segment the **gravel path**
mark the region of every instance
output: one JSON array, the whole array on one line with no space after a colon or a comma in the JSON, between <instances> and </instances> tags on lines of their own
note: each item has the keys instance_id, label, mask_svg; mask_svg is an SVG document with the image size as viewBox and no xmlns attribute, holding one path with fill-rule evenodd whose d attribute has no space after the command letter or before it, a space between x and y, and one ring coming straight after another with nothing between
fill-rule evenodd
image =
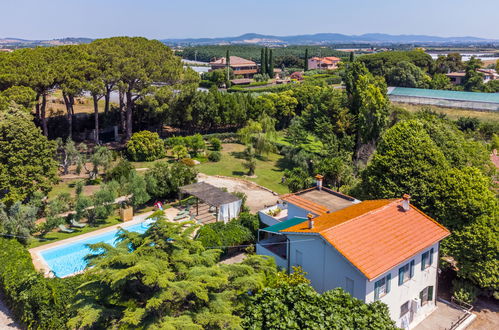
<instances>
[{"instance_id":1,"label":"gravel path","mask_svg":"<svg viewBox=\"0 0 499 330\"><path fill-rule=\"evenodd\" d=\"M226 188L230 192L244 192L247 196L247 200L246 204L254 214L267 206L275 205L279 197L269 191L262 188L252 182L240 179L234 179L227 177L210 176L199 172L198 177L198 181L208 183L220 188Z\"/></svg>"},{"instance_id":2,"label":"gravel path","mask_svg":"<svg viewBox=\"0 0 499 330\"><path fill-rule=\"evenodd\" d=\"M10 312L5 305L1 299L0 301L0 329L4 330L5 329L21 329L18 326L10 316Z\"/></svg>"}]
</instances>

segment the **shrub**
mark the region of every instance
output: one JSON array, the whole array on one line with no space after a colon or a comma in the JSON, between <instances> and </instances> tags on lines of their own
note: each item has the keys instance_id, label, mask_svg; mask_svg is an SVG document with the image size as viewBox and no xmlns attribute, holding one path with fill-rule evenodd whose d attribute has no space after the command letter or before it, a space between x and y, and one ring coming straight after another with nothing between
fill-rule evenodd
<instances>
[{"instance_id":1,"label":"shrub","mask_svg":"<svg viewBox=\"0 0 499 330\"><path fill-rule=\"evenodd\" d=\"M215 137L214 137L210 139L210 143L213 150L216 151L220 151L222 148L222 144L220 139Z\"/></svg>"},{"instance_id":2,"label":"shrub","mask_svg":"<svg viewBox=\"0 0 499 330\"><path fill-rule=\"evenodd\" d=\"M158 134L153 132L147 131L142 131L133 134L131 138L126 145L126 153L129 159L133 161L153 161L165 157L166 153L164 143L160 138Z\"/></svg>"},{"instance_id":3,"label":"shrub","mask_svg":"<svg viewBox=\"0 0 499 330\"><path fill-rule=\"evenodd\" d=\"M15 318L19 320L29 329L67 329L66 323L71 316L71 312L68 307L68 302L72 300L76 293L74 289L81 284L81 276L76 276L64 279L54 278L45 278L34 269L30 254L20 243L15 240L0 238L0 283L0 291L3 295Z\"/></svg>"},{"instance_id":4,"label":"shrub","mask_svg":"<svg viewBox=\"0 0 499 330\"><path fill-rule=\"evenodd\" d=\"M453 286L453 296L456 300L470 304L473 304L476 300L478 293L478 289L471 283L467 281L463 280L455 280L452 282Z\"/></svg>"},{"instance_id":5,"label":"shrub","mask_svg":"<svg viewBox=\"0 0 499 330\"><path fill-rule=\"evenodd\" d=\"M181 163L185 165L190 167L194 167L196 164L195 160L194 160L190 158L184 158L180 160Z\"/></svg>"},{"instance_id":6,"label":"shrub","mask_svg":"<svg viewBox=\"0 0 499 330\"><path fill-rule=\"evenodd\" d=\"M154 164L149 171L146 172L145 176L148 194L153 198L159 199L177 196L180 186L186 185L195 182L197 173L194 169L181 163L176 163L170 164L165 161L161 161Z\"/></svg>"},{"instance_id":7,"label":"shrub","mask_svg":"<svg viewBox=\"0 0 499 330\"><path fill-rule=\"evenodd\" d=\"M112 169L107 172L106 177L106 181L113 181L111 180L119 181L123 179L121 178L127 178L131 175L130 174L134 169L131 163L125 159L121 159Z\"/></svg>"},{"instance_id":8,"label":"shrub","mask_svg":"<svg viewBox=\"0 0 499 330\"><path fill-rule=\"evenodd\" d=\"M175 136L173 137L168 138L165 140L165 144L166 146L171 148L175 146L181 145L182 146L186 146L186 139L183 137L179 136Z\"/></svg>"},{"instance_id":9,"label":"shrub","mask_svg":"<svg viewBox=\"0 0 499 330\"><path fill-rule=\"evenodd\" d=\"M457 121L456 123L460 130L463 131L475 131L479 128L480 124L480 122L477 118L467 117L460 117Z\"/></svg>"},{"instance_id":10,"label":"shrub","mask_svg":"<svg viewBox=\"0 0 499 330\"><path fill-rule=\"evenodd\" d=\"M226 255L229 247L235 247L244 243L254 242L255 237L250 230L242 225L237 221L231 221L226 224L222 222L218 222L205 225L199 229L197 239L202 243L205 248L212 247L220 247Z\"/></svg>"},{"instance_id":11,"label":"shrub","mask_svg":"<svg viewBox=\"0 0 499 330\"><path fill-rule=\"evenodd\" d=\"M209 154L208 159L213 162L219 162L221 160L222 154L218 151L214 151Z\"/></svg>"}]
</instances>

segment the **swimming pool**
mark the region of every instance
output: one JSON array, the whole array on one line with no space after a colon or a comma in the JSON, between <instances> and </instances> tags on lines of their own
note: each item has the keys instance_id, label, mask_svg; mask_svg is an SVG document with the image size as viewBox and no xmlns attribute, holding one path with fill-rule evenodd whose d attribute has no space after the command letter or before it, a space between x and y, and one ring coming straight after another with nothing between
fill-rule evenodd
<instances>
[{"instance_id":1,"label":"swimming pool","mask_svg":"<svg viewBox=\"0 0 499 330\"><path fill-rule=\"evenodd\" d=\"M115 230L86 238L77 241L40 251L40 255L52 271L56 277L65 277L82 271L87 267L87 263L84 259L85 256L92 253L91 249L86 245L104 242L115 246L116 242L116 236L120 229L116 228ZM140 223L128 226L125 225L121 226L125 230L133 232L143 233L147 230L148 226L144 221Z\"/></svg>"}]
</instances>

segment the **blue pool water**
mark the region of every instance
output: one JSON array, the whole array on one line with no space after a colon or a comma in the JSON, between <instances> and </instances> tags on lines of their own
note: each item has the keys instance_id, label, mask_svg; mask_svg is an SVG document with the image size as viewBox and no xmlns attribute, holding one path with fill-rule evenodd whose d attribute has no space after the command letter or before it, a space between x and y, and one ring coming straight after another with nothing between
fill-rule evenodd
<instances>
[{"instance_id":1,"label":"blue pool water","mask_svg":"<svg viewBox=\"0 0 499 330\"><path fill-rule=\"evenodd\" d=\"M85 256L93 252L86 246L89 244L101 243L101 242L110 244L114 246L116 243L116 236L119 230L117 228L116 230L87 238L74 242L41 251L40 254L47 264L57 277L64 277L82 271L86 268L87 263L84 259ZM123 229L134 232L143 233L147 230L147 226L144 222L129 226L122 226Z\"/></svg>"}]
</instances>

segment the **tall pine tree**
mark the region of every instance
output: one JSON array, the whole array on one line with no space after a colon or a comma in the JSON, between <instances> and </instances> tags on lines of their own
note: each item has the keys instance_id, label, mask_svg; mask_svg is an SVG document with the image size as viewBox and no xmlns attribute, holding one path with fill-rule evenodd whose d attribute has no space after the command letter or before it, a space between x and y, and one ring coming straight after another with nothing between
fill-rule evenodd
<instances>
[{"instance_id":1,"label":"tall pine tree","mask_svg":"<svg viewBox=\"0 0 499 330\"><path fill-rule=\"evenodd\" d=\"M304 67L304 71L308 71L308 49L309 48L305 49Z\"/></svg>"}]
</instances>

